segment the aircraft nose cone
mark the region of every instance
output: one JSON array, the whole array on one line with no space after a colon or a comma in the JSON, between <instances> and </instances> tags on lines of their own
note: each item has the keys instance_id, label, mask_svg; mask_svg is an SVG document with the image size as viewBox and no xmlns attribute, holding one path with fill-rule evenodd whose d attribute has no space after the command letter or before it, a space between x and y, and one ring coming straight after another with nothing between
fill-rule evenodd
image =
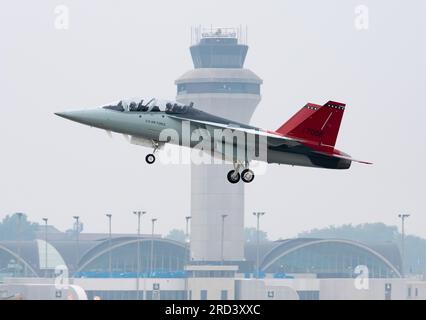
<instances>
[{"instance_id":1,"label":"aircraft nose cone","mask_svg":"<svg viewBox=\"0 0 426 320\"><path fill-rule=\"evenodd\" d=\"M93 126L101 126L103 123L104 117L102 111L103 110L80 110L76 111L72 111L56 112L55 115L73 121L83 124Z\"/></svg>"},{"instance_id":2,"label":"aircraft nose cone","mask_svg":"<svg viewBox=\"0 0 426 320\"><path fill-rule=\"evenodd\" d=\"M58 116L66 119L73 120L75 119L75 113L74 115L72 114L76 112L55 112L57 113L53 113Z\"/></svg>"}]
</instances>

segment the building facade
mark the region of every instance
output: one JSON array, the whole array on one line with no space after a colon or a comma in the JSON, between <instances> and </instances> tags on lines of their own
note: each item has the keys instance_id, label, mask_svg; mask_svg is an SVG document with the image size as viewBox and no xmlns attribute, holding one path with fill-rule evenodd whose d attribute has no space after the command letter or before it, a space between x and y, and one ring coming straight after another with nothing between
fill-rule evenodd
<instances>
[{"instance_id":1,"label":"building facade","mask_svg":"<svg viewBox=\"0 0 426 320\"><path fill-rule=\"evenodd\" d=\"M401 259L397 246L390 244L371 245L343 239L318 239L300 238L264 243L259 246L260 258L260 271L257 275L255 266L257 245L245 244L245 263L237 267L232 263L188 264L188 250L186 244L159 237L138 237L127 235L113 236L111 240L101 234L97 239L93 235L86 241L82 233L78 244L81 255L75 269L77 242L72 240L52 240L47 243L42 240L26 241L0 241L0 280L10 292L19 292L32 298L37 294L29 291L28 286L33 285L50 296L55 294L54 288L42 287L43 282L53 286L58 276L63 276L63 265L67 268L67 280L72 287L69 294L74 297L79 287L83 289L88 299L164 299L168 300L205 299L221 299L226 300L245 299L426 299L426 282L419 279L402 279L400 273ZM368 287L356 287L361 276ZM67 296L68 291L56 292L60 298Z\"/></svg>"}]
</instances>

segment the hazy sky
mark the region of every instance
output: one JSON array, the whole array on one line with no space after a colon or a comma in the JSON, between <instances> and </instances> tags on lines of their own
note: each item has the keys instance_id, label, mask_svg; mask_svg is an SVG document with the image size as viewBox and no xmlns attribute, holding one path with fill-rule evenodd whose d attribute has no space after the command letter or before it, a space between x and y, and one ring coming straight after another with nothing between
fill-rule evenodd
<instances>
[{"instance_id":1,"label":"hazy sky","mask_svg":"<svg viewBox=\"0 0 426 320\"><path fill-rule=\"evenodd\" d=\"M53 116L54 111L92 107L125 97L150 96L174 99L176 95L175 79L193 67L189 51L191 25L232 27L247 24L249 50L245 65L263 78L262 99L252 119L252 123L263 128L276 129L307 102L324 103L330 99L348 103L336 147L357 158L374 162L373 166L354 164L350 170L338 171L271 165L265 174L246 187L246 226L254 226L253 210L267 211L261 225L273 239L291 237L301 231L333 224L373 222L398 223L397 213L404 212L412 214L407 223L407 232L426 237L426 218L424 201L425 161L426 79L426 1L261 1L93 1L0 1L0 218L17 211L26 212L31 220L40 222L43 216L49 217L49 222L64 230L72 225L72 216L78 214L89 232L107 232L105 213L113 213L113 229L117 232L135 232L136 222L131 210L143 209L158 218L158 231L163 233L174 227L184 228L184 217L190 210L190 167L186 165L146 165L144 158L149 149L130 145L118 134L112 140L103 132ZM65 4L69 10L69 29L55 30L55 8ZM357 30L355 7L366 4L369 10L368 30ZM146 222L142 232L150 230Z\"/></svg>"}]
</instances>

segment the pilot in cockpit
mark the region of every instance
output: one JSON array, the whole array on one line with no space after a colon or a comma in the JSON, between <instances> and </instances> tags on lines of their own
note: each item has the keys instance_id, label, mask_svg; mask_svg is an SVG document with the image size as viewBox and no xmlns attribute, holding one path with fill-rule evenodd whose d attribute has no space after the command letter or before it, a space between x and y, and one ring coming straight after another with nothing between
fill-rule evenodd
<instances>
[{"instance_id":1,"label":"pilot in cockpit","mask_svg":"<svg viewBox=\"0 0 426 320\"><path fill-rule=\"evenodd\" d=\"M173 105L169 102L167 102L166 105L166 111L165 109L166 113L168 110L169 112L172 111Z\"/></svg>"},{"instance_id":2,"label":"pilot in cockpit","mask_svg":"<svg viewBox=\"0 0 426 320\"><path fill-rule=\"evenodd\" d=\"M135 102L131 102L129 106L129 111L137 111L137 104Z\"/></svg>"},{"instance_id":3,"label":"pilot in cockpit","mask_svg":"<svg viewBox=\"0 0 426 320\"><path fill-rule=\"evenodd\" d=\"M138 103L137 107L137 111L144 111L142 110L144 107L143 102L144 100L143 99Z\"/></svg>"}]
</instances>

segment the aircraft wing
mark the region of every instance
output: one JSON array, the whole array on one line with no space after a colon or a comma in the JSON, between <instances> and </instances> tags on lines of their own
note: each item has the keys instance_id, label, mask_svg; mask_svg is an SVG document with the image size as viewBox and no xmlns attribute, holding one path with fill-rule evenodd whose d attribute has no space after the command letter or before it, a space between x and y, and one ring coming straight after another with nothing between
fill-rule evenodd
<instances>
[{"instance_id":1,"label":"aircraft wing","mask_svg":"<svg viewBox=\"0 0 426 320\"><path fill-rule=\"evenodd\" d=\"M207 129L229 129L235 131L243 132L249 135L256 135L260 136L267 137L267 142L269 146L273 146L286 145L291 146L302 145L299 141L288 137L284 137L284 136L277 133L264 130L256 128L244 128L236 124L226 124L222 123L199 120L192 119L179 116L171 115L167 115L172 118L184 121L188 121L199 124L201 127L205 127Z\"/></svg>"},{"instance_id":2,"label":"aircraft wing","mask_svg":"<svg viewBox=\"0 0 426 320\"><path fill-rule=\"evenodd\" d=\"M244 128L236 124L228 124L192 119L174 115L168 115L169 117L184 121L189 121L193 123L196 123L208 130L215 129L228 129L243 132L249 135L257 135L267 137L267 145L272 147L276 147L282 145L286 145L290 147L303 146L307 145L302 141L288 137L286 137L278 133L264 130L257 128ZM344 154L319 151L313 146L309 145L313 152L322 155L338 158L365 164L373 164L370 162L359 160L352 158L348 155Z\"/></svg>"}]
</instances>

